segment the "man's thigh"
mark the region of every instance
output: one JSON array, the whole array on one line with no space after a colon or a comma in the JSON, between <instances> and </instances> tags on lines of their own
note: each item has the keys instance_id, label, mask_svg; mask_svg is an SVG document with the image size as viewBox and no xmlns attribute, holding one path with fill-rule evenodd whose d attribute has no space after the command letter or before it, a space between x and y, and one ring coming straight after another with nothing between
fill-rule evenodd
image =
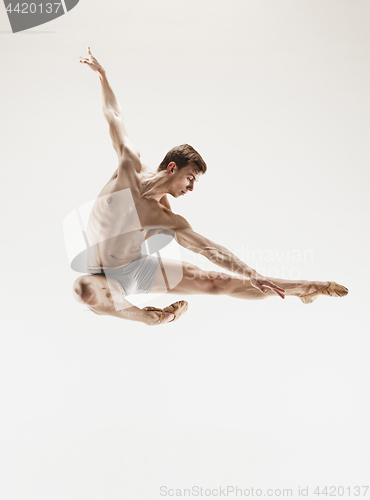
<instances>
[{"instance_id":1,"label":"man's thigh","mask_svg":"<svg viewBox=\"0 0 370 500\"><path fill-rule=\"evenodd\" d=\"M209 271L205 271L194 265L186 262L168 260L164 259L157 270L150 293L202 294L217 293L220 288L220 280L225 281L233 277L221 272Z\"/></svg>"}]
</instances>

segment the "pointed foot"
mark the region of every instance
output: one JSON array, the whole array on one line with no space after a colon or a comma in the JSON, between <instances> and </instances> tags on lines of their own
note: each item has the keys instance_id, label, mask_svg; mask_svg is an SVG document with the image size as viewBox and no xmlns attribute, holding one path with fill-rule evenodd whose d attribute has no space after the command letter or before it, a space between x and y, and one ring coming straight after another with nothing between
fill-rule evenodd
<instances>
[{"instance_id":1,"label":"pointed foot","mask_svg":"<svg viewBox=\"0 0 370 500\"><path fill-rule=\"evenodd\" d=\"M304 304L312 303L319 295L323 295L335 297L342 297L348 294L348 289L341 285L334 282L328 282L328 284L323 286L319 286L316 282L311 282L308 286L304 294L299 297Z\"/></svg>"}]
</instances>

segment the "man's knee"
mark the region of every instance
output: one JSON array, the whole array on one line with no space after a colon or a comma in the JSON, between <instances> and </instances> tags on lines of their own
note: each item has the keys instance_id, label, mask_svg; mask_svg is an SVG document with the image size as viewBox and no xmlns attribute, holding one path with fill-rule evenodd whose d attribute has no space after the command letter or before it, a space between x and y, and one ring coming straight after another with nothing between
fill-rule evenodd
<instances>
[{"instance_id":1,"label":"man's knee","mask_svg":"<svg viewBox=\"0 0 370 500\"><path fill-rule=\"evenodd\" d=\"M90 280L85 277L81 277L76 279L73 285L73 293L75 300L81 303L86 304L92 306L97 305L99 301L98 298L95 287L93 285Z\"/></svg>"}]
</instances>

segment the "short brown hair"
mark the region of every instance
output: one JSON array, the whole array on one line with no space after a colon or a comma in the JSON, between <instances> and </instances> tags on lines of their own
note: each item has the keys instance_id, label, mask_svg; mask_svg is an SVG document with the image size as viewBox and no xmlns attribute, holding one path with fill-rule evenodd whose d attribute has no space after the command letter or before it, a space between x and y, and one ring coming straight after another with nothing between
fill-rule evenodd
<instances>
[{"instance_id":1,"label":"short brown hair","mask_svg":"<svg viewBox=\"0 0 370 500\"><path fill-rule=\"evenodd\" d=\"M205 162L198 152L191 146L187 144L182 144L184 145L177 146L173 148L168 152L163 160L160 164L157 170L159 171L166 170L169 163L171 162L175 162L178 168L181 169L185 167L190 163L194 163L202 174L206 173L207 167Z\"/></svg>"}]
</instances>

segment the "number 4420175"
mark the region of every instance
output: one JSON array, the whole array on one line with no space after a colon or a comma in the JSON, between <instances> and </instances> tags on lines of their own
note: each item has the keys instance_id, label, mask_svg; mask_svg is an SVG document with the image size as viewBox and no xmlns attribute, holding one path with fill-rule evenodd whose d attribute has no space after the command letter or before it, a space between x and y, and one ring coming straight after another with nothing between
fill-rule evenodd
<instances>
[{"instance_id":1,"label":"number 4420175","mask_svg":"<svg viewBox=\"0 0 370 500\"><path fill-rule=\"evenodd\" d=\"M6 11L10 13L14 12L21 14L45 13L51 14L52 13L57 13L60 8L62 4L60 2L56 3L39 4L35 3L29 3L23 2L25 3L17 3L12 9L12 5L10 4L6 7Z\"/></svg>"}]
</instances>

